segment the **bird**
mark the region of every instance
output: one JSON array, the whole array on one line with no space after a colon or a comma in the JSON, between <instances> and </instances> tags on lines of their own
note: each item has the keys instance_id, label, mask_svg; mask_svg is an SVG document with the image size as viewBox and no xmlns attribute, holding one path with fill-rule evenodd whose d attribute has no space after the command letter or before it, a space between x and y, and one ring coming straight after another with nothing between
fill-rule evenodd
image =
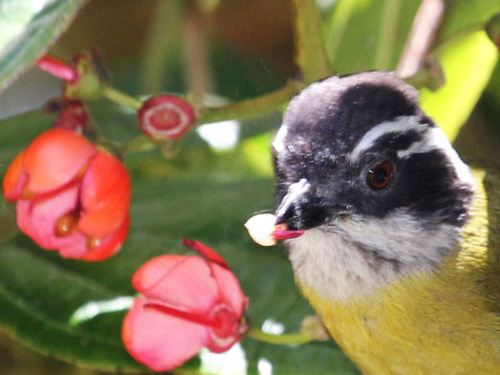
<instances>
[{"instance_id":1,"label":"bird","mask_svg":"<svg viewBox=\"0 0 500 375\"><path fill-rule=\"evenodd\" d=\"M321 318L332 337L365 375L417 375L500 374L500 174L497 164L484 169L469 167L456 152L441 129L418 105L419 91L398 78L393 72L371 71L343 76L334 76L311 84L291 100L271 146L275 176L275 226L295 232L285 243L298 286Z\"/></svg>"}]
</instances>

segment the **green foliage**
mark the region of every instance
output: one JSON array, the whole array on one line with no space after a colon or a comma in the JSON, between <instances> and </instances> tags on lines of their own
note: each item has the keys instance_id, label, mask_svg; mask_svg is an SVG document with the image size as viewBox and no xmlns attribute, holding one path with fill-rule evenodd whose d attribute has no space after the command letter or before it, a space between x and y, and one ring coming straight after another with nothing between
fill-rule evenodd
<instances>
[{"instance_id":1,"label":"green foliage","mask_svg":"<svg viewBox=\"0 0 500 375\"><path fill-rule=\"evenodd\" d=\"M488 82L498 61L498 52L486 35L485 31L478 31L451 42L442 51L439 57L442 64L446 79L445 85L438 90L433 92L425 88L421 89L421 103L425 112L437 122L451 140L455 139L462 125L466 122Z\"/></svg>"},{"instance_id":2,"label":"green foliage","mask_svg":"<svg viewBox=\"0 0 500 375\"><path fill-rule=\"evenodd\" d=\"M2 0L0 8L0 92L8 86L19 75L34 64L35 60L43 55L65 29L84 2L84 0L42 0L34 1Z\"/></svg>"}]
</instances>

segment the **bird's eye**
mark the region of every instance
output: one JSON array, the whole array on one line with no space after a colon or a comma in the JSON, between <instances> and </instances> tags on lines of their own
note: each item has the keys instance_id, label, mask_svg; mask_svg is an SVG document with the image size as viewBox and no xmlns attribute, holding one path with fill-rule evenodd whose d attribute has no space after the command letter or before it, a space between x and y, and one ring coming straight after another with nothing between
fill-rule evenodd
<instances>
[{"instance_id":1,"label":"bird's eye","mask_svg":"<svg viewBox=\"0 0 500 375\"><path fill-rule=\"evenodd\" d=\"M384 188L389 184L392 178L393 170L392 165L388 162L384 162L379 164L378 164L369 169L367 177L367 181L370 187L377 190Z\"/></svg>"}]
</instances>

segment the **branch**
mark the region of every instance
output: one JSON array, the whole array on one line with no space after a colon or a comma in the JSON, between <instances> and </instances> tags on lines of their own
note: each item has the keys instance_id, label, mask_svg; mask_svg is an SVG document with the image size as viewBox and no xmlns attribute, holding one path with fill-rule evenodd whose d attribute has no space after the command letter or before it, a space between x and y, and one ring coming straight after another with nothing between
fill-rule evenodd
<instances>
[{"instance_id":1,"label":"branch","mask_svg":"<svg viewBox=\"0 0 500 375\"><path fill-rule=\"evenodd\" d=\"M416 74L421 67L426 57L428 51L435 37L443 16L445 7L444 0L424 0L420 6L412 26L411 32L396 70L397 75L402 78L407 78Z\"/></svg>"}]
</instances>

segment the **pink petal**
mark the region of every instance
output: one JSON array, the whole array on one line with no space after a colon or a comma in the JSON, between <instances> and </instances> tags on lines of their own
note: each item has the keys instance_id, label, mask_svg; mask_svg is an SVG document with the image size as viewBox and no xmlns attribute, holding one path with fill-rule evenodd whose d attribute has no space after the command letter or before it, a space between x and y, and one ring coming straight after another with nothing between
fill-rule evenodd
<instances>
[{"instance_id":1,"label":"pink petal","mask_svg":"<svg viewBox=\"0 0 500 375\"><path fill-rule=\"evenodd\" d=\"M126 349L134 359L156 371L168 371L180 365L197 354L202 347L206 346L208 339L206 327L162 313L155 309L144 307L148 300L138 297L125 319L122 328L122 338Z\"/></svg>"},{"instance_id":2,"label":"pink petal","mask_svg":"<svg viewBox=\"0 0 500 375\"><path fill-rule=\"evenodd\" d=\"M212 263L210 265L214 279L215 279L219 290L220 300L230 306L236 315L241 316L248 305L248 301L243 292L237 279L233 273L229 270L216 264Z\"/></svg>"},{"instance_id":3,"label":"pink petal","mask_svg":"<svg viewBox=\"0 0 500 375\"><path fill-rule=\"evenodd\" d=\"M209 311L213 305L219 301L219 294L218 289L210 269L206 260L197 256L164 255L152 259L142 266L136 273L133 278L133 284L136 289L146 297L159 300L166 304L176 306L180 309L201 313Z\"/></svg>"},{"instance_id":4,"label":"pink petal","mask_svg":"<svg viewBox=\"0 0 500 375\"><path fill-rule=\"evenodd\" d=\"M18 200L16 207L17 218L17 222L20 229L29 236L40 246L46 249L54 250L64 246L80 246L85 243L85 237L77 232L64 236L57 236L55 231L56 227L56 221L61 217L73 211L77 205L78 197L78 186L73 186L43 199L35 200Z\"/></svg>"},{"instance_id":5,"label":"pink petal","mask_svg":"<svg viewBox=\"0 0 500 375\"><path fill-rule=\"evenodd\" d=\"M216 305L215 305L210 313L213 323L209 330L210 341L207 345L207 348L213 352L218 353L226 351L232 347L236 342L240 340L247 327L241 324L242 316L236 314L228 305L221 303Z\"/></svg>"}]
</instances>

